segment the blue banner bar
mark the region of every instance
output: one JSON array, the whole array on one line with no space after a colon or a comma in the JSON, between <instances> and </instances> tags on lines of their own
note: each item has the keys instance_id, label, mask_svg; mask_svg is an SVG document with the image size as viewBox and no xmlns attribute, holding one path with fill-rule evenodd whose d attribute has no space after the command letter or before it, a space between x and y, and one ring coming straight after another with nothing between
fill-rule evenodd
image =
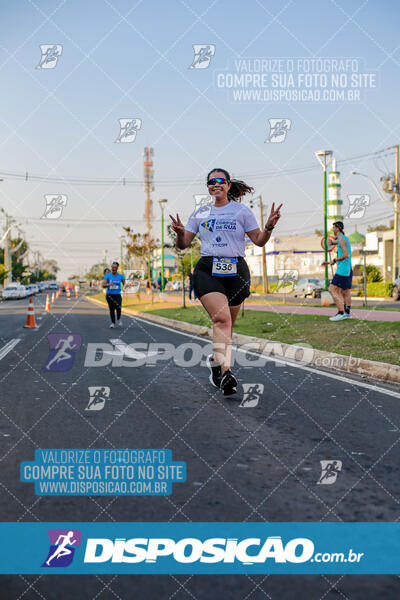
<instances>
[{"instance_id":1,"label":"blue banner bar","mask_svg":"<svg viewBox=\"0 0 400 600\"><path fill-rule=\"evenodd\" d=\"M0 524L0 534L3 541L0 550L0 574L9 574L234 574L400 574L400 523L261 523L224 523L218 522L196 523L90 522L49 523L12 522Z\"/></svg>"}]
</instances>

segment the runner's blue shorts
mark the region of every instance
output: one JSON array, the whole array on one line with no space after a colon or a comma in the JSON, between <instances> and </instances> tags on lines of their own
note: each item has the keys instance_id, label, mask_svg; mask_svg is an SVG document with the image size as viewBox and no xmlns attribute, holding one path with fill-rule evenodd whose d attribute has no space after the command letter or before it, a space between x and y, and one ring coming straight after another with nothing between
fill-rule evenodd
<instances>
[{"instance_id":1,"label":"runner's blue shorts","mask_svg":"<svg viewBox=\"0 0 400 600\"><path fill-rule=\"evenodd\" d=\"M339 287L344 290L351 289L352 287L352 278L353 274L352 269L349 276L343 276L336 274L334 276L331 282L331 284L336 286Z\"/></svg>"}]
</instances>

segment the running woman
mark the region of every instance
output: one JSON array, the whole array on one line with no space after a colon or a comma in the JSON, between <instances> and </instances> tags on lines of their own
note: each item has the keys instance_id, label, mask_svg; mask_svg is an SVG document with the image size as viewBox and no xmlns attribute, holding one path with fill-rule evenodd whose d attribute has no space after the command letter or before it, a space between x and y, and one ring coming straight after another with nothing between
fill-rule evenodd
<instances>
[{"instance_id":1,"label":"running woman","mask_svg":"<svg viewBox=\"0 0 400 600\"><path fill-rule=\"evenodd\" d=\"M338 221L333 224L332 228L337 246L337 257L328 263L323 263L323 265L328 264L332 265L337 264L337 269L329 287L329 290L337 307L338 311L335 316L330 317L330 321L340 321L351 317L350 313L351 305L352 272L351 259L351 246L348 237L344 235L344 226L342 221Z\"/></svg>"},{"instance_id":2,"label":"running woman","mask_svg":"<svg viewBox=\"0 0 400 600\"><path fill-rule=\"evenodd\" d=\"M249 208L239 203L246 193L251 193L255 190L242 181L232 179L225 169L216 168L211 170L207 177L208 192L213 198L213 204L209 206L208 215L203 206L194 211L184 227L177 213L176 218L170 215L173 230L177 236L176 244L179 249L187 249L198 232L201 242L201 257L196 265L193 275L194 291L212 320L214 353L208 357L207 362L211 372L210 380L213 385L222 389L225 395L236 393L237 381L230 368L232 329L243 301L250 295L250 274L245 258L245 234L256 245L262 247L267 243L275 226L279 219L281 204L276 210L273 203L268 220L263 230L259 229L255 216Z\"/></svg>"},{"instance_id":3,"label":"running woman","mask_svg":"<svg viewBox=\"0 0 400 600\"><path fill-rule=\"evenodd\" d=\"M125 277L118 272L119 263L115 261L111 266L111 273L107 273L104 278L102 285L106 290L106 298L109 308L111 320L110 328L115 328L115 323L122 328L121 311L122 300L121 289L125 282ZM117 322L115 317L116 312Z\"/></svg>"}]
</instances>

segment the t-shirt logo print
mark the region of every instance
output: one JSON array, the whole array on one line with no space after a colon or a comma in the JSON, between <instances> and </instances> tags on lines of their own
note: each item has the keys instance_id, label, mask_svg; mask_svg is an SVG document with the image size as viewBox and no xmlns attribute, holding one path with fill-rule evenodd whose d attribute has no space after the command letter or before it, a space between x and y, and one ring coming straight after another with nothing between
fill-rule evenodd
<instances>
[{"instance_id":1,"label":"t-shirt logo print","mask_svg":"<svg viewBox=\"0 0 400 600\"><path fill-rule=\"evenodd\" d=\"M205 229L210 232L213 232L216 220L217 219L209 219L211 220L207 220L200 224Z\"/></svg>"}]
</instances>

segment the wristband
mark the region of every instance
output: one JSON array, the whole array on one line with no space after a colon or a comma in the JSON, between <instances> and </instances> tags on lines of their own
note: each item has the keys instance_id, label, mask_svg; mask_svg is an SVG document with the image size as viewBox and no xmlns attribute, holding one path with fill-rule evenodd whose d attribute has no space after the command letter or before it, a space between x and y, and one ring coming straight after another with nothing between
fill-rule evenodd
<instances>
[{"instance_id":1,"label":"wristband","mask_svg":"<svg viewBox=\"0 0 400 600\"><path fill-rule=\"evenodd\" d=\"M274 228L274 226L270 227L265 227L264 229L267 231L272 231Z\"/></svg>"}]
</instances>

